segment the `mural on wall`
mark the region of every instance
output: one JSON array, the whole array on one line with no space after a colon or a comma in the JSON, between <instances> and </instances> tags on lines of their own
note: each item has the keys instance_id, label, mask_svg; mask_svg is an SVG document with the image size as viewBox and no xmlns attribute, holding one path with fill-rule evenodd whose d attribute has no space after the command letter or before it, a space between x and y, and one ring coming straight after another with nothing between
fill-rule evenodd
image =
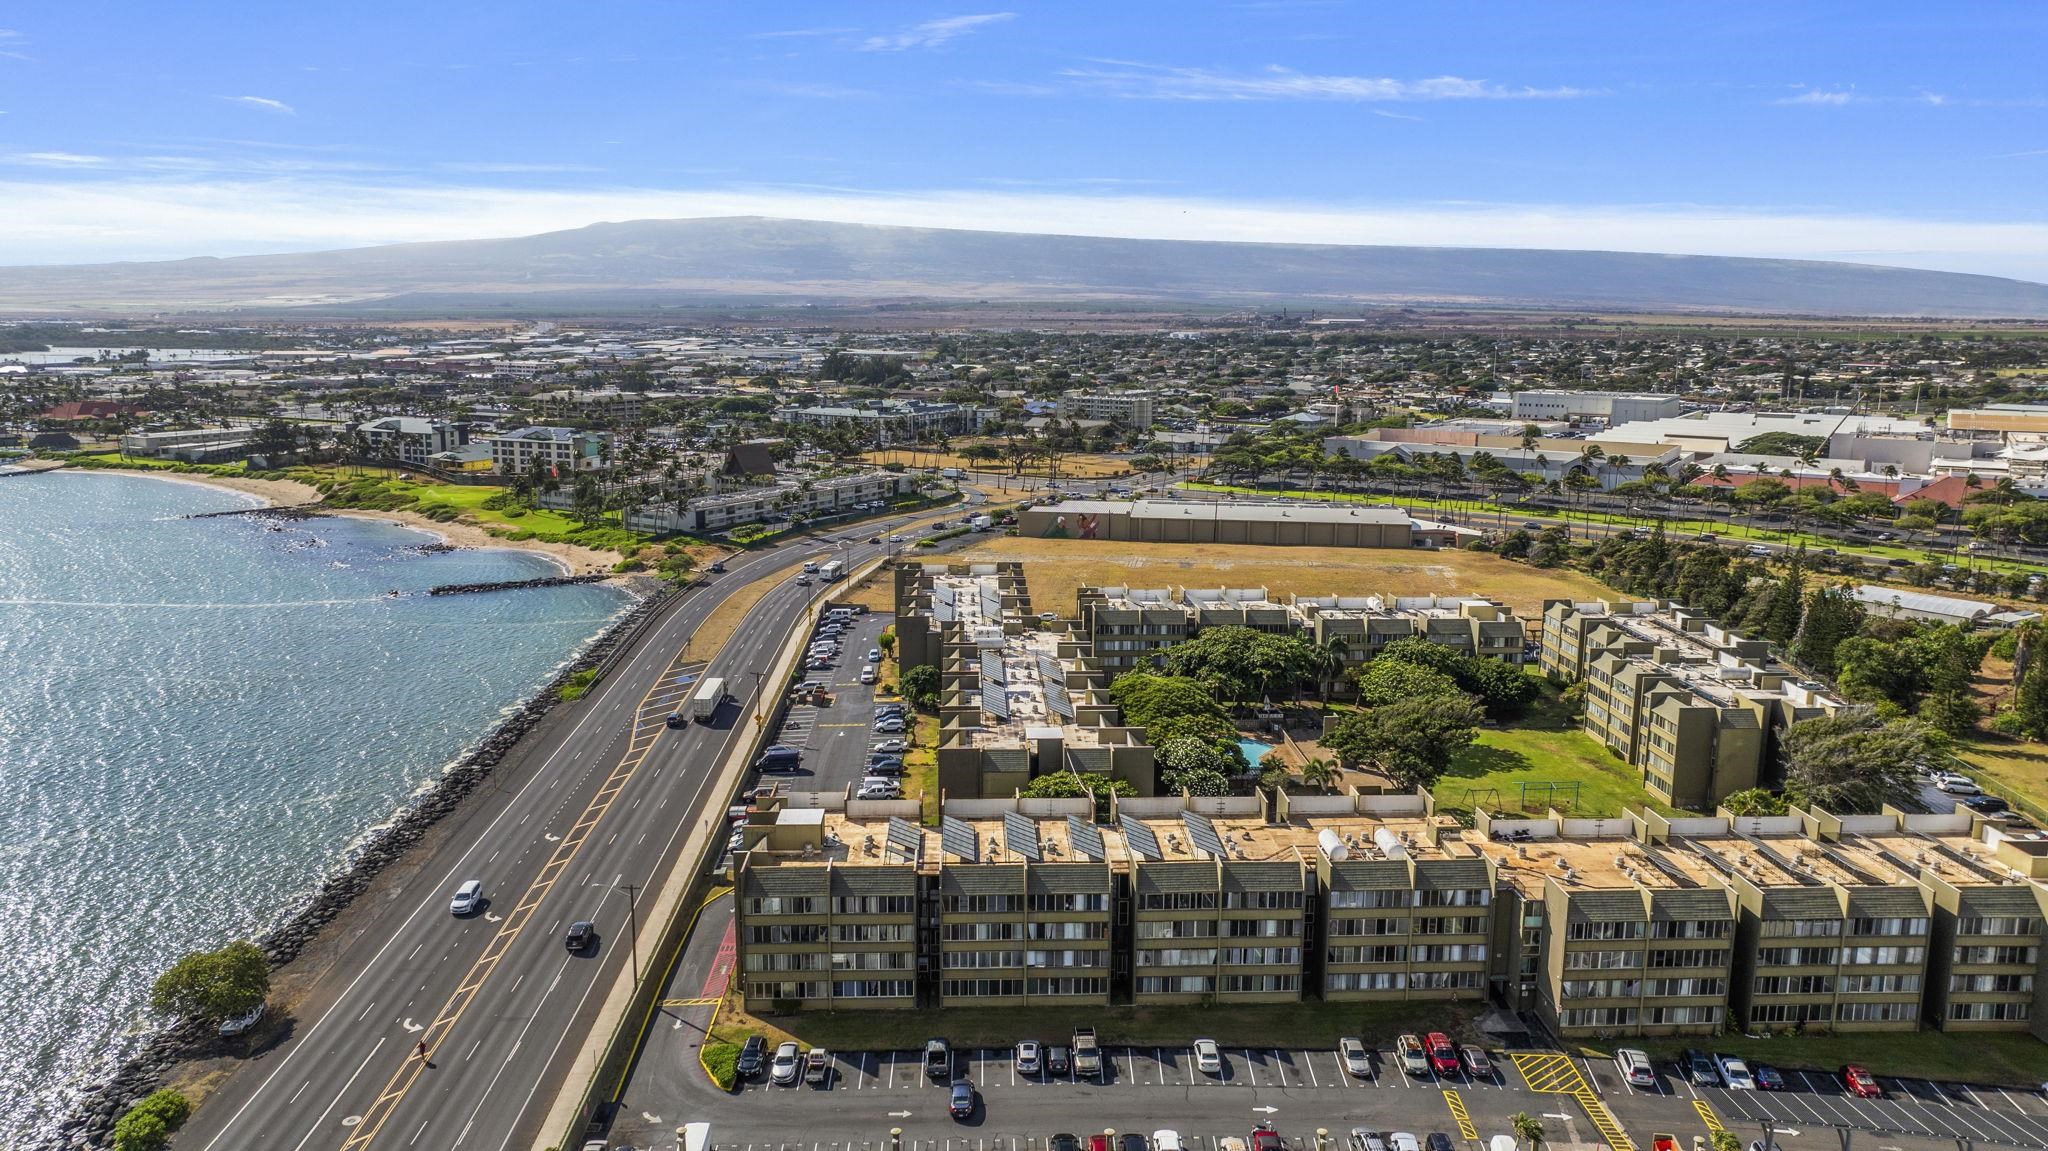
<instances>
[{"instance_id":1,"label":"mural on wall","mask_svg":"<svg viewBox=\"0 0 2048 1151\"><path fill-rule=\"evenodd\" d=\"M1066 515L1053 516L1041 538L1058 539L1077 538L1083 540L1095 540L1099 538L1099 516L1094 514L1080 514L1075 517L1077 535L1069 531Z\"/></svg>"}]
</instances>

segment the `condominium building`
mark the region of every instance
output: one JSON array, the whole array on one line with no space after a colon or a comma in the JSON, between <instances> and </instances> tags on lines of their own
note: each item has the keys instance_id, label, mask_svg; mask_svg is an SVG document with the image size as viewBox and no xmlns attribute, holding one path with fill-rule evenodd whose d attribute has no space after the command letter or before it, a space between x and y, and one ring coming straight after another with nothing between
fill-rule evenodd
<instances>
[{"instance_id":1,"label":"condominium building","mask_svg":"<svg viewBox=\"0 0 2048 1151\"><path fill-rule=\"evenodd\" d=\"M394 416L363 422L354 429L362 438L367 454L376 458L395 460L412 466L425 467L432 456L456 451L470 442L471 424L414 417Z\"/></svg>"},{"instance_id":2,"label":"condominium building","mask_svg":"<svg viewBox=\"0 0 2048 1151\"><path fill-rule=\"evenodd\" d=\"M1338 655L1344 670L1352 670L1375 657L1391 642L1416 636L1467 654L1524 663L1528 636L1525 626L1506 605L1474 597L1442 596L1394 597L1289 596L1284 602L1273 599L1267 589L1144 589L1088 586L1077 589L1078 632L1088 639L1097 662L1113 677L1126 671L1160 666L1165 651L1208 627L1243 626L1274 634L1296 635ZM1341 695L1349 691L1347 675L1327 676L1326 691Z\"/></svg>"},{"instance_id":3,"label":"condominium building","mask_svg":"<svg viewBox=\"0 0 2048 1151\"><path fill-rule=\"evenodd\" d=\"M820 478L789 475L751 486L731 487L679 501L654 499L631 508L625 515L625 527L657 533L680 532L710 534L780 516L815 518L849 513L863 505L893 501L916 493L915 477L876 469Z\"/></svg>"},{"instance_id":4,"label":"condominium building","mask_svg":"<svg viewBox=\"0 0 2048 1151\"><path fill-rule=\"evenodd\" d=\"M1141 729L1124 726L1106 694L1109 675L1094 659L1085 640L1061 628L1047 628L1033 614L1021 564L934 565L897 567L895 594L899 656L904 666L931 665L940 672L938 783L948 796L1007 796L1042 774L1066 772L1126 780L1143 796L1156 789L1154 754Z\"/></svg>"},{"instance_id":5,"label":"condominium building","mask_svg":"<svg viewBox=\"0 0 2048 1151\"><path fill-rule=\"evenodd\" d=\"M645 410L646 396L642 393L610 388L583 390L568 389L537 393L530 398L535 411L546 418L573 419L606 424L632 424L640 422Z\"/></svg>"},{"instance_id":6,"label":"condominium building","mask_svg":"<svg viewBox=\"0 0 2048 1151\"><path fill-rule=\"evenodd\" d=\"M1966 813L1665 818L1644 810L1613 819L1501 818L1481 810L1471 831L1433 813L1429 795L1115 799L1100 823L1092 800L948 799L939 828L920 826L915 801L860 801L843 793L779 795L750 815L735 867L743 992L750 1010L1397 1000L1482 1000L1534 1013L1561 1036L1714 1034L1722 1030L2026 1030L2039 1024L2043 924L2048 908L2048 840L2011 837Z\"/></svg>"},{"instance_id":7,"label":"condominium building","mask_svg":"<svg viewBox=\"0 0 2048 1151\"><path fill-rule=\"evenodd\" d=\"M610 437L604 433L588 433L565 427L531 426L488 438L494 470L501 475L520 475L537 466L557 476L602 469Z\"/></svg>"},{"instance_id":8,"label":"condominium building","mask_svg":"<svg viewBox=\"0 0 2048 1151\"><path fill-rule=\"evenodd\" d=\"M1541 668L1555 679L1586 682L1584 730L1641 770L1645 784L1655 796L1678 807L1704 812L1734 792L1755 786L1778 731L1798 720L1836 712L1847 706L1825 688L1772 658L1767 642L1749 639L1672 604L1616 601L1580 603L1553 601L1544 608Z\"/></svg>"},{"instance_id":9,"label":"condominium building","mask_svg":"<svg viewBox=\"0 0 2048 1151\"><path fill-rule=\"evenodd\" d=\"M1154 420L1153 411L1155 392L1139 390L1135 391L1070 391L1062 394L1057 403L1057 414L1065 419L1085 419L1110 421L1135 430L1150 429Z\"/></svg>"},{"instance_id":10,"label":"condominium building","mask_svg":"<svg viewBox=\"0 0 2048 1151\"><path fill-rule=\"evenodd\" d=\"M909 439L926 433L970 431L975 427L979 418L977 409L969 405L915 400L883 400L867 405L822 405L781 409L776 415L782 422L827 427L849 427L861 430L882 440Z\"/></svg>"}]
</instances>

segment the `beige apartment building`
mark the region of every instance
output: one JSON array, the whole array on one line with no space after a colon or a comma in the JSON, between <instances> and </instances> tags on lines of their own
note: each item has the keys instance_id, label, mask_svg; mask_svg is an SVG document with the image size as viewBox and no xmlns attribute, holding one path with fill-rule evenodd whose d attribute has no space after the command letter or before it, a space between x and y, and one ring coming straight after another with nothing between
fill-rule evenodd
<instances>
[{"instance_id":1,"label":"beige apartment building","mask_svg":"<svg viewBox=\"0 0 2048 1151\"><path fill-rule=\"evenodd\" d=\"M1091 653L1111 678L1126 671L1158 667L1166 650L1211 626L1242 626L1273 634L1296 635L1338 655L1343 669L1327 678L1326 689L1339 696L1350 692L1348 672L1376 657L1387 644L1416 636L1466 654L1522 663L1528 639L1527 627L1503 604L1475 597L1290 596L1284 601L1274 600L1266 588L1168 589L1086 586L1077 590L1078 633L1089 641Z\"/></svg>"},{"instance_id":2,"label":"beige apartment building","mask_svg":"<svg viewBox=\"0 0 2048 1151\"><path fill-rule=\"evenodd\" d=\"M949 800L940 828L919 826L915 802L781 795L751 814L735 867L742 988L750 1010L1384 1000L1491 1000L1538 1016L1561 1036L1714 1034L1724 1029L2048 1031L2039 994L2048 888L2048 840L2014 838L1968 814L1665 818L1645 811L1610 819L1480 817L1471 831L1432 813L1428 795L1117 799L1102 823L1089 800Z\"/></svg>"},{"instance_id":3,"label":"beige apartment building","mask_svg":"<svg viewBox=\"0 0 2048 1151\"><path fill-rule=\"evenodd\" d=\"M1756 785L1778 732L1796 720L1834 713L1847 705L1820 685L1774 659L1765 641L1746 638L1681 607L1653 602L1605 601L1581 603L1554 600L1545 606L1539 659L1544 672L1558 680L1583 680L1587 686L1583 726L1588 733L1639 769L1650 792L1666 802L1688 810L1708 811L1730 794Z\"/></svg>"}]
</instances>

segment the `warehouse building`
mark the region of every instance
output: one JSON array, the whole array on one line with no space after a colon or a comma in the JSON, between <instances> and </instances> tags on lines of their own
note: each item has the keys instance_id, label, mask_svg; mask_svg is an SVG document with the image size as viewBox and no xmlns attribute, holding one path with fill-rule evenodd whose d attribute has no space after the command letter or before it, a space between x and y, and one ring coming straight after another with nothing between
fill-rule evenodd
<instances>
[{"instance_id":1,"label":"warehouse building","mask_svg":"<svg viewBox=\"0 0 2048 1151\"><path fill-rule=\"evenodd\" d=\"M1146 500L1130 501L1069 500L1058 504L1024 509L1018 513L1018 534L1025 537L1111 541L1206 543L1260 546L1309 546L1395 548L1454 546L1473 532L1436 525L1421 525L1400 508L1361 505L1290 502Z\"/></svg>"}]
</instances>

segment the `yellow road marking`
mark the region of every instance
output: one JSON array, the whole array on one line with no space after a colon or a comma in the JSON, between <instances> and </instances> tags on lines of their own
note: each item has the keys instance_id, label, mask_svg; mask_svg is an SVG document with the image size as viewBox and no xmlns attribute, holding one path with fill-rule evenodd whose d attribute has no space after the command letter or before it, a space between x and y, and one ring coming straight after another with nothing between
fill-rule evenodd
<instances>
[{"instance_id":1,"label":"yellow road marking","mask_svg":"<svg viewBox=\"0 0 2048 1151\"><path fill-rule=\"evenodd\" d=\"M1442 1093L1446 1103L1454 1118L1462 1136L1467 1139L1478 1139L1478 1134L1471 1120L1465 1104L1457 1091L1445 1088Z\"/></svg>"},{"instance_id":2,"label":"yellow road marking","mask_svg":"<svg viewBox=\"0 0 2048 1151\"><path fill-rule=\"evenodd\" d=\"M629 743L629 750L558 844L552 854L434 1020L419 1036L427 1051L423 1058L408 1048L402 1062L341 1147L343 1151L359 1151L373 1141L482 988L515 939L521 933L627 781L642 764L655 741ZM702 661L684 661L681 651L656 681L659 686L683 668ZM643 721L660 686L646 693L634 712L636 725ZM659 709L665 719L666 706Z\"/></svg>"},{"instance_id":3,"label":"yellow road marking","mask_svg":"<svg viewBox=\"0 0 2048 1151\"><path fill-rule=\"evenodd\" d=\"M1707 1100L1695 1099L1692 1104L1700 1117L1711 1133L1717 1133L1726 1129Z\"/></svg>"},{"instance_id":4,"label":"yellow road marking","mask_svg":"<svg viewBox=\"0 0 2048 1151\"><path fill-rule=\"evenodd\" d=\"M665 999L658 1001L658 1006L666 1008L673 1007L684 1007L716 1004L722 1000L716 998L695 998L691 999Z\"/></svg>"},{"instance_id":5,"label":"yellow road marking","mask_svg":"<svg viewBox=\"0 0 2048 1151\"><path fill-rule=\"evenodd\" d=\"M1569 1055L1549 1052L1511 1052L1510 1057L1532 1091L1570 1095L1577 1100L1599 1133L1614 1151L1635 1151L1633 1143L1597 1094L1586 1081Z\"/></svg>"}]
</instances>

